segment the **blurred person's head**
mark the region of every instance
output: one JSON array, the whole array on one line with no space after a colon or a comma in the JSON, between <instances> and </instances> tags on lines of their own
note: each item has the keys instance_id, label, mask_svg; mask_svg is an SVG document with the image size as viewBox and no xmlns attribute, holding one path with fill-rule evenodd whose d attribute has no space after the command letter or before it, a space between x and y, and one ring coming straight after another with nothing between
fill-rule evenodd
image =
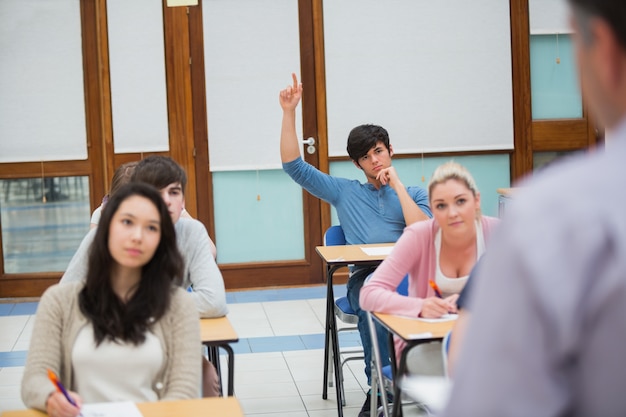
<instances>
[{"instance_id":1,"label":"blurred person's head","mask_svg":"<svg viewBox=\"0 0 626 417\"><path fill-rule=\"evenodd\" d=\"M575 50L583 91L601 125L612 128L626 116L626 0L568 0L572 11L572 25L575 31Z\"/></svg>"},{"instance_id":2,"label":"blurred person's head","mask_svg":"<svg viewBox=\"0 0 626 417\"><path fill-rule=\"evenodd\" d=\"M138 162L136 161L121 164L115 171L111 183L108 195L109 197L113 194L122 186L130 182L131 177L134 170Z\"/></svg>"}]
</instances>

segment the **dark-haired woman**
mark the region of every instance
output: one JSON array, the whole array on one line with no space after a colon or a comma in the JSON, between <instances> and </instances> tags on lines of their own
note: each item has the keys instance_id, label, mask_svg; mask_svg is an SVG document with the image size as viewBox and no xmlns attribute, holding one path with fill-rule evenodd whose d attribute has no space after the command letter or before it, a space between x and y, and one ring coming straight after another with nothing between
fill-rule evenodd
<instances>
[{"instance_id":1,"label":"dark-haired woman","mask_svg":"<svg viewBox=\"0 0 626 417\"><path fill-rule=\"evenodd\" d=\"M82 403L121 401L139 402L199 397L200 388L200 344L198 312L189 295L176 284L182 275L183 261L177 248L174 228L166 206L158 191L149 185L133 183L121 187L106 204L90 252L87 276L84 282L52 286L43 294L37 312L22 384L22 398L26 406L46 411L52 417L62 416L73 417L79 414ZM47 378L47 369L53 370L59 377L77 406L72 405Z\"/></svg>"}]
</instances>

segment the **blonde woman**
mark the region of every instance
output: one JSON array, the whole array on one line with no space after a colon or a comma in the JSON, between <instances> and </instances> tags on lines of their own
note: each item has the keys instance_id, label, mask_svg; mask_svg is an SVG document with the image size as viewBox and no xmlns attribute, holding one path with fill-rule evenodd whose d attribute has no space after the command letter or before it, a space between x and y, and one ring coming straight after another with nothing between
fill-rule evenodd
<instances>
[{"instance_id":1,"label":"blonde woman","mask_svg":"<svg viewBox=\"0 0 626 417\"><path fill-rule=\"evenodd\" d=\"M391 253L377 269L361 291L360 302L364 310L415 317L438 318L450 312L455 313L457 296L463 288L473 267L485 250L485 244L499 219L480 215L480 194L470 173L458 163L448 162L436 168L428 187L429 202L434 218L413 224L406 228ZM431 374L443 374L440 355L427 355L426 366L409 364L409 371ZM398 284L409 273L408 297L396 292ZM441 292L440 298L429 285L429 280L434 280ZM398 357L405 344L398 338L395 342Z\"/></svg>"}]
</instances>

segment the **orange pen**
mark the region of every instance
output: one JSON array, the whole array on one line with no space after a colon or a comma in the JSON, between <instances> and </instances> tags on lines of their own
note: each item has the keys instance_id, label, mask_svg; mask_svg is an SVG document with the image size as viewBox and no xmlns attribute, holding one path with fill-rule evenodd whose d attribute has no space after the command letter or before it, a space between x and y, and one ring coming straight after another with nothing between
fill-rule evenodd
<instances>
[{"instance_id":1,"label":"orange pen","mask_svg":"<svg viewBox=\"0 0 626 417\"><path fill-rule=\"evenodd\" d=\"M62 393L66 398L69 402L71 404L76 407L78 407L74 400L70 397L69 393L68 393L63 385L60 381L55 373L50 369L47 370L48 374L48 377L53 384L54 384L58 391Z\"/></svg>"},{"instance_id":2,"label":"orange pen","mask_svg":"<svg viewBox=\"0 0 626 417\"><path fill-rule=\"evenodd\" d=\"M429 283L431 287L434 291L437 297L439 298L443 298L441 292L438 287L434 280L430 279L429 278Z\"/></svg>"}]
</instances>

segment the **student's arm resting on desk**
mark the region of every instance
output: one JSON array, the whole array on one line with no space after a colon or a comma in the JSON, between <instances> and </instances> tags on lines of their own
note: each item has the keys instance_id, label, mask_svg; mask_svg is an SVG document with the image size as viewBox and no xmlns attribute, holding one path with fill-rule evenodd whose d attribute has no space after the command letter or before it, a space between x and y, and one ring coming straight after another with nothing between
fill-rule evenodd
<instances>
[{"instance_id":1,"label":"student's arm resting on desk","mask_svg":"<svg viewBox=\"0 0 626 417\"><path fill-rule=\"evenodd\" d=\"M63 283L84 281L86 277L88 265L89 248L93 240L97 229L95 228L89 231L83 239L60 280L60 283Z\"/></svg>"},{"instance_id":2,"label":"student's arm resting on desk","mask_svg":"<svg viewBox=\"0 0 626 417\"><path fill-rule=\"evenodd\" d=\"M194 398L199 397L202 365L199 350L201 345L200 334L200 323L197 310L189 299L191 295L178 287L172 297L170 310L162 320L167 320L163 323L165 336L168 340L168 347L166 376L166 383L160 400L168 400Z\"/></svg>"},{"instance_id":3,"label":"student's arm resting on desk","mask_svg":"<svg viewBox=\"0 0 626 417\"><path fill-rule=\"evenodd\" d=\"M221 317L228 313L226 302L224 282L222 275L211 253L209 236L203 224L196 220L190 219L180 219L176 226L177 239L181 253L185 259L186 269L186 276L184 282L185 287L191 285L193 290L191 295L199 312L201 317Z\"/></svg>"},{"instance_id":4,"label":"student's arm resting on desk","mask_svg":"<svg viewBox=\"0 0 626 417\"><path fill-rule=\"evenodd\" d=\"M423 249L425 245L415 229L423 230L428 228L431 222L424 222L415 224L406 228L394 247L391 253L378 267L371 278L363 286L360 293L360 305L364 310L416 317L420 314L424 300L428 293L428 285L418 281L418 292L417 297L407 297L397 293L396 289L407 273L415 274L417 270L425 270L419 266L426 262L423 258L430 255Z\"/></svg>"},{"instance_id":5,"label":"student's arm resting on desk","mask_svg":"<svg viewBox=\"0 0 626 417\"><path fill-rule=\"evenodd\" d=\"M21 394L22 400L27 407L46 411L46 402L48 397L57 390L47 376L47 369L53 370L65 386L67 390L71 390L71 378L65 370L70 369L64 364L62 358L66 357L66 350L72 348L65 345L72 342L64 339L64 319L72 301L68 300L67 293L77 294L69 285L54 285L46 290L40 300L36 314L21 386ZM71 395L80 402L80 398L73 392ZM72 407L68 402L67 406Z\"/></svg>"}]
</instances>

